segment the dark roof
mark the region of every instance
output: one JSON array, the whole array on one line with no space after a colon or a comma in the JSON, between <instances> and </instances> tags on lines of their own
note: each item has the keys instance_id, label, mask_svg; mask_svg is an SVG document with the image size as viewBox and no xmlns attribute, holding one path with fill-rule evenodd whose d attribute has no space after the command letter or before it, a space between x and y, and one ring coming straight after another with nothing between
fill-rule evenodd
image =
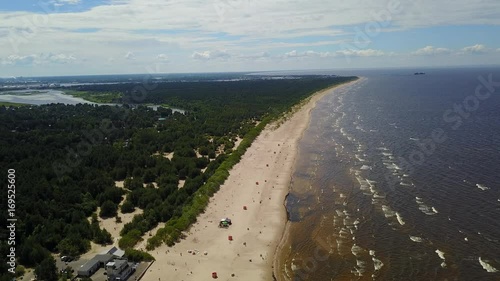
<instances>
[{"instance_id":1,"label":"dark roof","mask_svg":"<svg viewBox=\"0 0 500 281\"><path fill-rule=\"evenodd\" d=\"M114 260L115 264L115 268L120 268L122 264L128 263L127 262L127 260Z\"/></svg>"},{"instance_id":2,"label":"dark roof","mask_svg":"<svg viewBox=\"0 0 500 281\"><path fill-rule=\"evenodd\" d=\"M78 269L78 272L87 272L97 264L100 263L98 260L91 259L83 265Z\"/></svg>"},{"instance_id":3,"label":"dark roof","mask_svg":"<svg viewBox=\"0 0 500 281\"><path fill-rule=\"evenodd\" d=\"M111 254L98 254L100 255L96 255L92 260L97 260L102 263L106 263L111 260L113 259L113 255Z\"/></svg>"},{"instance_id":4,"label":"dark roof","mask_svg":"<svg viewBox=\"0 0 500 281\"><path fill-rule=\"evenodd\" d=\"M104 264L111 260L113 257L113 255L107 254L101 254L94 256L94 257L79 268L78 271L83 271L87 272L97 264Z\"/></svg>"}]
</instances>

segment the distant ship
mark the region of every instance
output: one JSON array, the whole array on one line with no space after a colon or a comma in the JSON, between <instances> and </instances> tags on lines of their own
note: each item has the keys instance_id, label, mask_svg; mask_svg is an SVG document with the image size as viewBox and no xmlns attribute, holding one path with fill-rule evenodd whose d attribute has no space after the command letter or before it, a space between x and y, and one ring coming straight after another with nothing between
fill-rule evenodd
<instances>
[{"instance_id":1,"label":"distant ship","mask_svg":"<svg viewBox=\"0 0 500 281\"><path fill-rule=\"evenodd\" d=\"M414 75L425 75L425 73L423 72L415 72Z\"/></svg>"}]
</instances>

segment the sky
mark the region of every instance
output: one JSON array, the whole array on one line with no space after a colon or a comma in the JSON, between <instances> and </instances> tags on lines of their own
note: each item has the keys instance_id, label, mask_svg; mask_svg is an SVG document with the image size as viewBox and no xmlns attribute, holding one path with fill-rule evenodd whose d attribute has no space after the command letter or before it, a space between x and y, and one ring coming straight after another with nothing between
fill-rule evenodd
<instances>
[{"instance_id":1,"label":"sky","mask_svg":"<svg viewBox=\"0 0 500 281\"><path fill-rule=\"evenodd\" d=\"M281 0L24 0L22 1L0 1L0 77L109 74L219 72L282 70L372 68L393 67L432 67L500 65L500 1L495 0Z\"/></svg>"}]
</instances>

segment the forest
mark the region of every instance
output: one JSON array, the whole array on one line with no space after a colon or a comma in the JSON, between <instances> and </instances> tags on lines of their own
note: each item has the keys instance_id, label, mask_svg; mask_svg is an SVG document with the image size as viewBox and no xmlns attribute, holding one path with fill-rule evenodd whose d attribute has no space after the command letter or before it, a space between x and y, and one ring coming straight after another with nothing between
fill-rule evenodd
<instances>
[{"instance_id":1,"label":"forest","mask_svg":"<svg viewBox=\"0 0 500 281\"><path fill-rule=\"evenodd\" d=\"M35 269L40 279L53 275L53 254L78 256L90 250L91 242L103 245L112 243L113 238L109 232L99 226L99 219L115 218L138 209L143 210L121 229L119 247L132 253L129 258L138 259L141 254L131 250L149 231L161 223L166 224L147 241L147 249L151 250L163 243L172 245L182 238L182 234L203 210L212 196L227 177L230 169L241 157L266 124L280 117L292 107L318 90L356 79L356 77L308 76L291 79L262 79L235 81L164 82L145 85L130 83L74 86L69 89L88 99L112 101L116 106L84 104L72 105L57 104L15 107L0 103L0 165L3 169L1 205L7 207L7 169L16 170L16 255L18 265ZM4 258L9 252L7 227L1 227L0 253ZM12 275L7 273L7 264L2 261L0 281L12 280ZM151 104L159 104L182 109L184 113L177 112L167 107L150 108ZM2 224L8 220L7 212L1 211ZM123 181L123 189L116 185L117 181ZM112 100L106 98L106 93L112 93Z\"/></svg>"}]
</instances>

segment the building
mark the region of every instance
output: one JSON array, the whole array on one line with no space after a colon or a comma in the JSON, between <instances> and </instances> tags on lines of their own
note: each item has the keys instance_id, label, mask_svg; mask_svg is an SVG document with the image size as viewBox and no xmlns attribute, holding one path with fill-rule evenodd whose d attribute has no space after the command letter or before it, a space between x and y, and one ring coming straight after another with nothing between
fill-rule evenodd
<instances>
[{"instance_id":1,"label":"building","mask_svg":"<svg viewBox=\"0 0 500 281\"><path fill-rule=\"evenodd\" d=\"M108 250L104 250L104 251L100 253L104 255L107 254L109 254L115 256L113 257L122 258L124 256L125 252L114 246Z\"/></svg>"},{"instance_id":2,"label":"building","mask_svg":"<svg viewBox=\"0 0 500 281\"><path fill-rule=\"evenodd\" d=\"M109 281L123 281L125 280L132 274L133 270L132 264L130 262L129 264L127 260L118 260L116 259L106 264L106 269L108 280Z\"/></svg>"},{"instance_id":3,"label":"building","mask_svg":"<svg viewBox=\"0 0 500 281\"><path fill-rule=\"evenodd\" d=\"M106 264L113 259L113 255L109 254L101 254L97 255L79 268L77 272L79 277L89 277L93 275L98 269Z\"/></svg>"}]
</instances>

